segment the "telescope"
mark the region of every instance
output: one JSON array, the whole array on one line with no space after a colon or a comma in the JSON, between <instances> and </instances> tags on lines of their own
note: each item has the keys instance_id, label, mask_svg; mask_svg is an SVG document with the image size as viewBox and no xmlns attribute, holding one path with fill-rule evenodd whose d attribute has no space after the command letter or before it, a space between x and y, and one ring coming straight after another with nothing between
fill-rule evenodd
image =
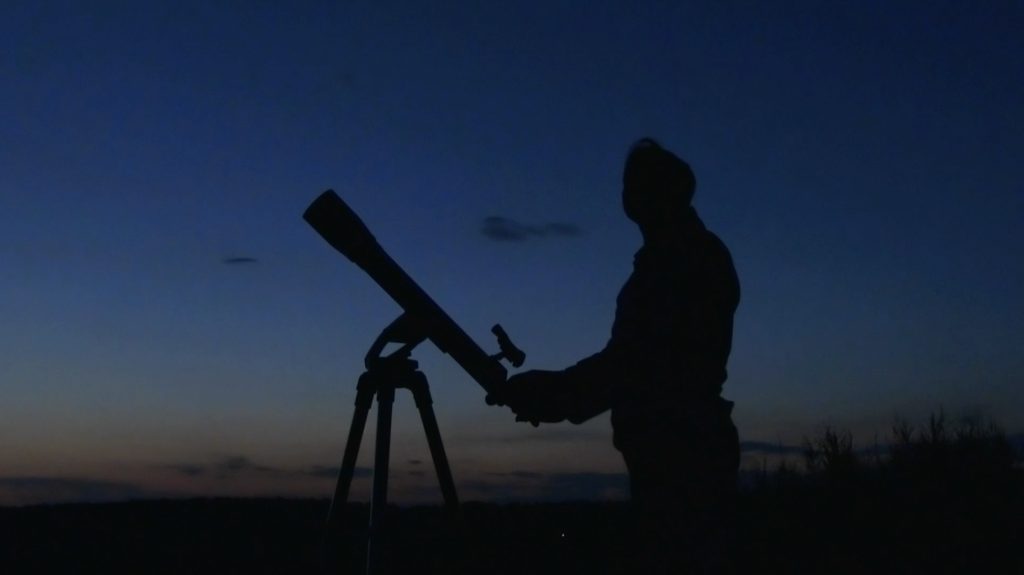
<instances>
[{"instance_id":1,"label":"telescope","mask_svg":"<svg viewBox=\"0 0 1024 575\"><path fill-rule=\"evenodd\" d=\"M385 251L354 211L331 189L319 196L306 210L303 217L329 244L366 272L405 311L402 316L386 328L367 356L368 369L388 342L402 343L408 346L396 353L407 355L422 339L429 339L444 353L450 355L486 392L494 392L507 380L507 371L498 360L507 359L516 367L522 365L526 355L512 343L500 325L495 325L491 331L497 336L500 352L489 356L427 295Z\"/></svg>"},{"instance_id":2,"label":"telescope","mask_svg":"<svg viewBox=\"0 0 1024 575\"><path fill-rule=\"evenodd\" d=\"M358 380L355 409L328 519L328 536L325 550L328 563L335 563L334 552L345 547L336 540L341 534L342 519L369 410L375 396L378 402L376 437L369 533L367 539L366 572L371 574L386 570L387 553L381 550L382 524L386 507L392 408L396 389L409 389L412 393L421 418L447 511L457 516L458 503L454 484L434 412L427 379L410 356L416 346L429 339L444 353L450 355L488 394L488 401L493 402L507 378L507 371L499 361L505 359L517 368L525 361L525 354L513 344L499 324L491 329L498 340L499 352L489 356L426 294L384 250L353 210L331 189L322 194L305 210L303 217L329 244L366 272L402 308L403 313L380 333L365 356L366 371ZM388 343L402 344L400 348L386 356L382 355Z\"/></svg>"}]
</instances>

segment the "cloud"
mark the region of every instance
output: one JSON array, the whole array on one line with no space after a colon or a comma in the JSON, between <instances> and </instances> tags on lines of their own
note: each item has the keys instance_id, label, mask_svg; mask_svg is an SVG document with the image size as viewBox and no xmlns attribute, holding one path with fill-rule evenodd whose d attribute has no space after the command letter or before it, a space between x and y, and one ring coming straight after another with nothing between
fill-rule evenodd
<instances>
[{"instance_id":1,"label":"cloud","mask_svg":"<svg viewBox=\"0 0 1024 575\"><path fill-rule=\"evenodd\" d=\"M759 453L783 455L802 454L804 450L802 447L777 443L773 443L761 441L740 441L741 452L746 453Z\"/></svg>"},{"instance_id":2,"label":"cloud","mask_svg":"<svg viewBox=\"0 0 1024 575\"><path fill-rule=\"evenodd\" d=\"M313 465L305 469L305 475L322 478L337 478L340 471L340 467L336 465ZM355 478L361 476L360 472L365 471L368 475L371 470L364 468L356 468L354 475Z\"/></svg>"},{"instance_id":3,"label":"cloud","mask_svg":"<svg viewBox=\"0 0 1024 575\"><path fill-rule=\"evenodd\" d=\"M575 237L581 235L582 231L580 227L572 223L558 222L547 223L538 225L521 223L511 219L499 216L489 216L483 220L481 232L487 238L495 241L508 242L521 242L533 238L556 238Z\"/></svg>"},{"instance_id":4,"label":"cloud","mask_svg":"<svg viewBox=\"0 0 1024 575\"><path fill-rule=\"evenodd\" d=\"M207 470L206 466L193 464L173 464L166 467L190 477L198 477L206 474Z\"/></svg>"},{"instance_id":5,"label":"cloud","mask_svg":"<svg viewBox=\"0 0 1024 575\"><path fill-rule=\"evenodd\" d=\"M160 466L190 477L200 477L211 476L219 478L225 478L250 473L279 473L284 471L273 467L255 463L247 457L238 455L224 457L212 463L183 463Z\"/></svg>"},{"instance_id":6,"label":"cloud","mask_svg":"<svg viewBox=\"0 0 1024 575\"><path fill-rule=\"evenodd\" d=\"M340 465L313 465L303 470L297 471L298 474L322 478L337 479L340 472ZM372 469L365 467L355 467L353 474L353 478L362 478L372 476Z\"/></svg>"},{"instance_id":7,"label":"cloud","mask_svg":"<svg viewBox=\"0 0 1024 575\"><path fill-rule=\"evenodd\" d=\"M510 477L520 479L538 480L542 479L546 476L540 472L522 471L514 471L512 472L491 472L490 475L501 477Z\"/></svg>"},{"instance_id":8,"label":"cloud","mask_svg":"<svg viewBox=\"0 0 1024 575\"><path fill-rule=\"evenodd\" d=\"M54 477L30 477L0 477L0 505L26 505L47 503L78 502L103 502L160 497L165 495L131 483L80 478Z\"/></svg>"},{"instance_id":9,"label":"cloud","mask_svg":"<svg viewBox=\"0 0 1024 575\"><path fill-rule=\"evenodd\" d=\"M484 444L505 443L509 444L532 443L548 443L585 442L595 441L611 443L612 439L610 431L597 430L592 428L544 426L537 428L527 428L523 426L520 432L505 434L480 434L476 435L458 434L451 437L450 442L457 444Z\"/></svg>"},{"instance_id":10,"label":"cloud","mask_svg":"<svg viewBox=\"0 0 1024 575\"><path fill-rule=\"evenodd\" d=\"M245 256L230 256L222 258L222 263L229 265L238 265L253 264L258 263L259 260L257 258Z\"/></svg>"},{"instance_id":11,"label":"cloud","mask_svg":"<svg viewBox=\"0 0 1024 575\"><path fill-rule=\"evenodd\" d=\"M245 456L230 456L222 459L216 466L219 472L223 474L234 474L246 472L271 473L281 473L280 469L255 463Z\"/></svg>"},{"instance_id":12,"label":"cloud","mask_svg":"<svg viewBox=\"0 0 1024 575\"><path fill-rule=\"evenodd\" d=\"M461 487L478 497L496 501L571 501L594 500L615 500L627 498L629 482L627 473L570 472L566 473L545 473L528 471L490 472L486 478L463 483Z\"/></svg>"},{"instance_id":13,"label":"cloud","mask_svg":"<svg viewBox=\"0 0 1024 575\"><path fill-rule=\"evenodd\" d=\"M302 477L310 477L336 479L340 469L340 465L311 465L301 468L289 468L277 467L256 463L246 456L238 455L224 457L212 463L184 463L161 466L189 477L202 477L206 476L224 479L245 475L257 474ZM372 470L364 467L356 467L354 471L354 479L372 476Z\"/></svg>"}]
</instances>

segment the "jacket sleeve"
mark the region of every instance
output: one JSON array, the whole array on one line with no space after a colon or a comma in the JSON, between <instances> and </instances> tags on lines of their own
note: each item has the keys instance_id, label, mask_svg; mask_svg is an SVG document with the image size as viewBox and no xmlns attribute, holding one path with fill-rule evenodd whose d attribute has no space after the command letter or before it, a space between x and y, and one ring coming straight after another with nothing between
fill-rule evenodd
<instances>
[{"instance_id":1,"label":"jacket sleeve","mask_svg":"<svg viewBox=\"0 0 1024 575\"><path fill-rule=\"evenodd\" d=\"M581 423L611 408L612 404L612 391L615 384L625 378L633 359L641 349L641 340L645 331L643 325L641 303L643 298L637 296L639 279L635 271L621 291L617 300L616 314L610 339L604 348L563 371L565 392L569 403L569 422Z\"/></svg>"},{"instance_id":2,"label":"jacket sleeve","mask_svg":"<svg viewBox=\"0 0 1024 575\"><path fill-rule=\"evenodd\" d=\"M611 394L614 378L610 371L618 368L617 363L609 349L606 348L600 352L588 357L563 371L567 398L567 419L576 425L590 419L611 408Z\"/></svg>"}]
</instances>

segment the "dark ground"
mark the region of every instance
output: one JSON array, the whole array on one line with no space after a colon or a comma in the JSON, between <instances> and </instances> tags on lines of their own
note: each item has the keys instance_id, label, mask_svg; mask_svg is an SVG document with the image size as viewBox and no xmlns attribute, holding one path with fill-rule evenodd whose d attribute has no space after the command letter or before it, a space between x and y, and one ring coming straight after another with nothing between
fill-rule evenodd
<instances>
[{"instance_id":1,"label":"dark ground","mask_svg":"<svg viewBox=\"0 0 1024 575\"><path fill-rule=\"evenodd\" d=\"M814 484L797 478L767 483L743 495L740 507L739 562L743 573L1023 573L1020 488L1012 500L997 492L914 493ZM0 573L317 573L320 567L327 501L268 499L239 500L207 499L0 508ZM482 573L495 574L628 572L625 523L629 512L625 504L582 503L521 505L464 504L461 529L453 529L437 507L392 509L392 537L388 549L395 573ZM367 515L366 505L352 506L349 514L351 553L348 572L358 572Z\"/></svg>"}]
</instances>

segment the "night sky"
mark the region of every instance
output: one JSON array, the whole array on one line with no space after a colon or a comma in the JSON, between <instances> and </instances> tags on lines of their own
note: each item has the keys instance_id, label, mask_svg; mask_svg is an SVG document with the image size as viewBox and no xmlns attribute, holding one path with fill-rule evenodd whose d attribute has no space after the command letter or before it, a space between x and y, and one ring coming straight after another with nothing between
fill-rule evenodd
<instances>
[{"instance_id":1,"label":"night sky","mask_svg":"<svg viewBox=\"0 0 1024 575\"><path fill-rule=\"evenodd\" d=\"M560 369L600 349L608 338L616 299L642 238L620 209L620 169L631 141L650 135L687 160L698 177L695 207L731 249L743 288L725 397L734 400L741 439L789 446L828 424L851 430L861 445L886 434L897 414L915 421L940 407L952 416L989 415L1013 434L1024 430L1024 303L1024 110L1024 6L1019 2L551 2L454 2L3 2L0 20L0 504L194 495L330 496L348 428L363 353L400 310L368 276L330 248L300 217L320 192L332 187L353 207L396 261L486 350L497 351L489 326L498 321L527 353L527 369ZM491 500L624 497L624 466L612 446L607 414L580 426L529 427L505 409L485 406L483 392L454 362L427 343L415 353L432 384L436 410L462 498ZM391 493L399 503L441 500L411 397L398 396ZM367 493L366 473L359 474L356 496Z\"/></svg>"}]
</instances>

